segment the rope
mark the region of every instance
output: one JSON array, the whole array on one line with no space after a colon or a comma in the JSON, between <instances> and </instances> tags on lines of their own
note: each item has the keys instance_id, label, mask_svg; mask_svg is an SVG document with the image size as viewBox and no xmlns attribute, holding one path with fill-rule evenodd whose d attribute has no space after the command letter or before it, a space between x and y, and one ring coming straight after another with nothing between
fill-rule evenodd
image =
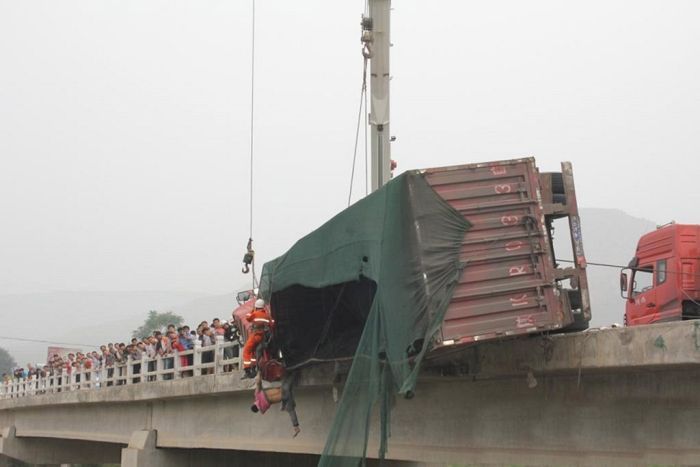
<instances>
[{"instance_id":1,"label":"rope","mask_svg":"<svg viewBox=\"0 0 700 467\"><path fill-rule=\"evenodd\" d=\"M257 287L258 289L259 284L256 273L255 265L255 261L254 258L251 264L252 276L252 280L253 289L254 291Z\"/></svg>"},{"instance_id":2,"label":"rope","mask_svg":"<svg viewBox=\"0 0 700 467\"><path fill-rule=\"evenodd\" d=\"M635 270L648 271L648 269L642 268L634 268L626 266L612 264L606 263L586 262L587 266L588 265L620 269L628 269ZM700 277L700 274L693 274L688 272L668 271L668 270L664 273L669 274L678 274L693 277ZM680 289L683 295L691 302L695 305L700 308L700 302L694 300L684 289ZM557 259L557 261L565 263L576 263L572 260L567 260ZM683 318L689 316L694 318L694 315L682 315Z\"/></svg>"},{"instance_id":3,"label":"rope","mask_svg":"<svg viewBox=\"0 0 700 467\"><path fill-rule=\"evenodd\" d=\"M368 57L364 55L363 66L363 73L362 82L357 119L353 154L353 158L348 199L348 205L350 207L353 188L356 163L360 128L362 117L363 105L366 105L366 99L365 99L367 88L367 69ZM366 127L365 129L365 153L366 151Z\"/></svg>"},{"instance_id":4,"label":"rope","mask_svg":"<svg viewBox=\"0 0 700 467\"><path fill-rule=\"evenodd\" d=\"M254 131L255 77L255 0L251 0L251 76L250 80L251 86L250 91L251 95L250 100L250 168L249 219L249 240L247 250L248 254L252 254L250 263L252 271L252 287L254 291L258 287L258 283L255 268L254 252L252 248L253 236L254 214ZM244 269L244 273L247 272L247 265Z\"/></svg>"},{"instance_id":5,"label":"rope","mask_svg":"<svg viewBox=\"0 0 700 467\"><path fill-rule=\"evenodd\" d=\"M587 266L588 265L613 268L618 269L627 269L643 271L648 271L648 269L639 267L632 267L620 265L611 264L607 263L599 263L586 261ZM671 271L667 270L665 274L676 274L683 275L691 277L700 277L700 274L696 274L688 272ZM557 262L576 264L576 261L559 259L557 258Z\"/></svg>"},{"instance_id":6,"label":"rope","mask_svg":"<svg viewBox=\"0 0 700 467\"><path fill-rule=\"evenodd\" d=\"M250 127L250 204L249 208L250 212L249 238L253 238L253 205L254 183L254 115L255 67L255 0L252 0L251 39L251 82Z\"/></svg>"},{"instance_id":7,"label":"rope","mask_svg":"<svg viewBox=\"0 0 700 467\"><path fill-rule=\"evenodd\" d=\"M369 168L370 162L369 162L368 139L368 127L369 129L368 118L369 113L368 110L368 94L365 90L364 97L364 110L365 108L364 117L364 144L365 166L365 197L369 194L370 181L369 176Z\"/></svg>"}]
</instances>

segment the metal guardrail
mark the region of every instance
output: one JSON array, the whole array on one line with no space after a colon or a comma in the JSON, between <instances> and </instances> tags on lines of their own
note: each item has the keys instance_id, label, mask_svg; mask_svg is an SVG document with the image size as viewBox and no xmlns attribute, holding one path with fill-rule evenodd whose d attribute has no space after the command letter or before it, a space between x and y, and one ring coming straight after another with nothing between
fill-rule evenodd
<instances>
[{"instance_id":1,"label":"metal guardrail","mask_svg":"<svg viewBox=\"0 0 700 467\"><path fill-rule=\"evenodd\" d=\"M193 349L182 352L175 351L168 355L149 358L144 353L141 359L135 360L129 357L126 363L115 364L109 367L103 366L97 369L65 371L45 377L33 377L13 380L0 385L0 399L6 399L35 396L50 393L83 390L97 390L110 387L180 379L184 377L223 373L240 369L241 360L240 356L241 350L239 342L224 342L223 336L218 336L215 345L204 347L197 340ZM239 357L225 358L226 348L239 348Z\"/></svg>"}]
</instances>

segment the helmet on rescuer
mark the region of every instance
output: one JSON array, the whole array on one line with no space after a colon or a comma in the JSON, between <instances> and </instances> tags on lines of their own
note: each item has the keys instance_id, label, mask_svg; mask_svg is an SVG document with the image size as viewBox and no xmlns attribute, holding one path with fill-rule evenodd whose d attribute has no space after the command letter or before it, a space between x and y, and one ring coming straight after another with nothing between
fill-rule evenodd
<instances>
[{"instance_id":1,"label":"helmet on rescuer","mask_svg":"<svg viewBox=\"0 0 700 467\"><path fill-rule=\"evenodd\" d=\"M265 307L265 303L263 299L257 299L255 303L255 308L257 309L261 309Z\"/></svg>"}]
</instances>

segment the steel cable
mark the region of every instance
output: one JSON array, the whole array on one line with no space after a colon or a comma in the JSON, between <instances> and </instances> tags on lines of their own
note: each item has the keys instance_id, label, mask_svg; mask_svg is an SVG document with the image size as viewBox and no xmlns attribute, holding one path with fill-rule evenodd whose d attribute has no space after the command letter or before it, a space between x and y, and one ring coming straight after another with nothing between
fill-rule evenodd
<instances>
[{"instance_id":1,"label":"steel cable","mask_svg":"<svg viewBox=\"0 0 700 467\"><path fill-rule=\"evenodd\" d=\"M359 142L359 135L362 118L363 104L364 106L366 101L365 97L367 88L366 82L367 70L367 64L368 60L365 56L364 60L362 84L361 90L355 135L355 140L354 144L352 168L351 172L350 183L348 198L348 205L350 207L353 188L358 146ZM366 138L366 130L365 132L365 140ZM366 147L366 140L365 142L365 149Z\"/></svg>"}]
</instances>

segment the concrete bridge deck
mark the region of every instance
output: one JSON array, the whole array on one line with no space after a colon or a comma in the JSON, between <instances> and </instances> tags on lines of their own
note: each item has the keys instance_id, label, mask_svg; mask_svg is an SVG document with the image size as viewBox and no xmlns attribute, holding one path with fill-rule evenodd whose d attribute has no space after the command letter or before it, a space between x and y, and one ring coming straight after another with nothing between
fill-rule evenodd
<instances>
[{"instance_id":1,"label":"concrete bridge deck","mask_svg":"<svg viewBox=\"0 0 700 467\"><path fill-rule=\"evenodd\" d=\"M471 348L447 349L434 354L420 379L414 400L397 399L393 415L388 457L398 465L427 464L431 465L458 464L578 465L700 464L700 445L696 442L700 427L700 396L697 389L700 373L700 322L683 322L633 328L623 328L486 343ZM78 462L121 462L123 466L248 465L315 464L322 449L335 411L334 393L341 391L345 365L327 365L305 370L296 395L302 434L293 440L288 415L273 409L263 416L251 413L252 391L249 381L241 381L238 372L0 400L0 454L35 464L54 464ZM368 455L377 453L376 436L372 432Z\"/></svg>"}]
</instances>

